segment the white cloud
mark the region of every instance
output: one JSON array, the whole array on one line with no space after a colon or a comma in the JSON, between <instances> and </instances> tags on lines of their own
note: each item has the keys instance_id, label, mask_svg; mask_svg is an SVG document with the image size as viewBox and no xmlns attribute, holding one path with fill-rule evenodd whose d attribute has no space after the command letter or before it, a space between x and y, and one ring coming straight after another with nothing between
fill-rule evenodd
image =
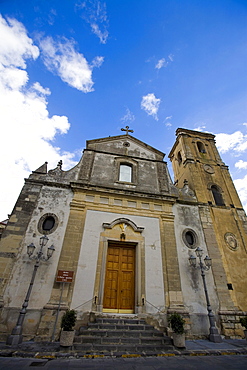
<instances>
[{"instance_id":1,"label":"white cloud","mask_svg":"<svg viewBox=\"0 0 247 370\"><path fill-rule=\"evenodd\" d=\"M171 54L169 54L167 58L167 59L163 57L164 58L159 59L155 66L155 68L159 70L160 69L163 67L167 67L172 61L173 63L173 55ZM151 60L152 59L148 59L147 62L150 62Z\"/></svg>"},{"instance_id":2,"label":"white cloud","mask_svg":"<svg viewBox=\"0 0 247 370\"><path fill-rule=\"evenodd\" d=\"M7 67L0 63L0 80L2 84L7 88L5 89L18 89L20 88L28 82L28 74L24 71L12 66L8 67Z\"/></svg>"},{"instance_id":3,"label":"white cloud","mask_svg":"<svg viewBox=\"0 0 247 370\"><path fill-rule=\"evenodd\" d=\"M64 163L64 169L69 168L76 163L73 160L74 153L61 153L60 149L52 145L52 140L54 140L57 134L65 134L68 130L70 125L66 116L50 116L47 107L47 98L50 94L50 90L41 86L39 81L30 86L28 73L25 69L27 59L36 59L39 54L39 49L28 36L24 26L16 20L4 20L1 16L0 21L0 33L1 37L0 48L0 119L2 123L1 135L0 156L2 158L1 169L0 196L1 210L0 219L5 219L7 214L10 213L23 184L23 179L29 176L30 171L34 170L47 160L51 168L55 167L58 161L62 159Z\"/></svg>"},{"instance_id":4,"label":"white cloud","mask_svg":"<svg viewBox=\"0 0 247 370\"><path fill-rule=\"evenodd\" d=\"M226 134L224 133L216 134L216 140L217 146L220 152L223 153L228 152L226 151L232 150L239 153L244 152L247 148L247 135L244 135L241 131L237 131L232 134Z\"/></svg>"},{"instance_id":5,"label":"white cloud","mask_svg":"<svg viewBox=\"0 0 247 370\"><path fill-rule=\"evenodd\" d=\"M60 77L63 81L67 83L71 86L77 89L86 93L93 91L92 71L93 66L95 66L99 67L103 61L103 57L96 57L93 62L94 65L90 66L84 56L75 50L75 41L64 38L56 41L51 37L47 37L40 40L40 47L42 51L42 55L44 63L49 70Z\"/></svg>"},{"instance_id":6,"label":"white cloud","mask_svg":"<svg viewBox=\"0 0 247 370\"><path fill-rule=\"evenodd\" d=\"M105 44L107 41L108 36L108 32L107 30L101 31L98 25L99 24L93 23L91 25L92 32L99 38L101 43Z\"/></svg>"},{"instance_id":7,"label":"white cloud","mask_svg":"<svg viewBox=\"0 0 247 370\"><path fill-rule=\"evenodd\" d=\"M86 0L82 1L77 1L76 8L82 11L81 16L86 22L90 24L92 32L99 38L102 44L106 44L109 34L108 30L109 24L106 8L106 3L96 0Z\"/></svg>"},{"instance_id":8,"label":"white cloud","mask_svg":"<svg viewBox=\"0 0 247 370\"><path fill-rule=\"evenodd\" d=\"M239 169L247 169L247 162L243 161L244 160L239 160L239 161L235 163L235 167ZM247 183L246 186L247 188Z\"/></svg>"},{"instance_id":9,"label":"white cloud","mask_svg":"<svg viewBox=\"0 0 247 370\"><path fill-rule=\"evenodd\" d=\"M243 205L243 207L246 211L247 213L247 175L245 175L244 178L240 179L238 179L234 180L234 184L235 186L239 196Z\"/></svg>"},{"instance_id":10,"label":"white cloud","mask_svg":"<svg viewBox=\"0 0 247 370\"><path fill-rule=\"evenodd\" d=\"M98 56L94 58L91 64L92 67L95 67L99 68L102 64L104 61L104 57L100 56L100 57Z\"/></svg>"},{"instance_id":11,"label":"white cloud","mask_svg":"<svg viewBox=\"0 0 247 370\"><path fill-rule=\"evenodd\" d=\"M201 131L208 132L204 130L206 129L206 126L202 124L202 125L199 126L193 129L196 131Z\"/></svg>"},{"instance_id":12,"label":"white cloud","mask_svg":"<svg viewBox=\"0 0 247 370\"><path fill-rule=\"evenodd\" d=\"M152 93L150 93L145 96L142 97L141 106L142 109L146 111L147 114L153 116L154 120L158 120L158 116L157 115L161 99L154 97L156 96Z\"/></svg>"},{"instance_id":13,"label":"white cloud","mask_svg":"<svg viewBox=\"0 0 247 370\"><path fill-rule=\"evenodd\" d=\"M30 58L36 59L39 55L39 50L37 46L33 45L33 41L27 36L26 31L23 24L14 19L8 18L4 19L0 14L0 62L3 66L14 67L18 67L25 68L26 64L25 59Z\"/></svg>"},{"instance_id":14,"label":"white cloud","mask_svg":"<svg viewBox=\"0 0 247 370\"><path fill-rule=\"evenodd\" d=\"M57 18L57 13L55 9L51 9L48 14L48 23L51 25L53 25L55 21L56 16Z\"/></svg>"},{"instance_id":15,"label":"white cloud","mask_svg":"<svg viewBox=\"0 0 247 370\"><path fill-rule=\"evenodd\" d=\"M130 108L126 108L126 113L121 119L121 121L128 122L133 122L135 120L135 116L134 115L129 109Z\"/></svg>"},{"instance_id":16,"label":"white cloud","mask_svg":"<svg viewBox=\"0 0 247 370\"><path fill-rule=\"evenodd\" d=\"M172 118L172 114L171 116L167 116L163 122L164 122L166 127L170 127L168 128L172 127L172 125L170 121Z\"/></svg>"},{"instance_id":17,"label":"white cloud","mask_svg":"<svg viewBox=\"0 0 247 370\"><path fill-rule=\"evenodd\" d=\"M40 93L44 95L50 95L51 93L49 88L43 88L40 84L39 82L35 82L32 87L35 90Z\"/></svg>"},{"instance_id":18,"label":"white cloud","mask_svg":"<svg viewBox=\"0 0 247 370\"><path fill-rule=\"evenodd\" d=\"M155 66L156 69L161 69L162 67L166 67L168 64L165 59L166 58L163 58L159 60Z\"/></svg>"}]
</instances>

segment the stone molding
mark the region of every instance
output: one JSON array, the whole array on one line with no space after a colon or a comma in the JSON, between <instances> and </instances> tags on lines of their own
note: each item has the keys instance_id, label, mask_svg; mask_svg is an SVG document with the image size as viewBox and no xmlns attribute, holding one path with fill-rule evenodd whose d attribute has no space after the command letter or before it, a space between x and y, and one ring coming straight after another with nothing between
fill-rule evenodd
<instances>
[{"instance_id":1,"label":"stone molding","mask_svg":"<svg viewBox=\"0 0 247 370\"><path fill-rule=\"evenodd\" d=\"M144 229L143 227L139 227L132 221L126 218L119 218L117 219L116 219L110 223L103 223L102 226L106 229L112 229L115 225L120 224L126 224L132 227L132 229L136 232L140 232L141 234Z\"/></svg>"}]
</instances>

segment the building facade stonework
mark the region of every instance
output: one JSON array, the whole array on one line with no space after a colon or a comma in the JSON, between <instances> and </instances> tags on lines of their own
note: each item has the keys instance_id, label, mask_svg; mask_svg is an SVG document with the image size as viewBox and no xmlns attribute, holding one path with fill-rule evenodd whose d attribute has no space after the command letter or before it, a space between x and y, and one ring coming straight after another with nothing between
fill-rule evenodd
<instances>
[{"instance_id":1,"label":"building facade stonework","mask_svg":"<svg viewBox=\"0 0 247 370\"><path fill-rule=\"evenodd\" d=\"M60 314L68 308L76 309L79 323L85 323L91 311L98 315L133 315L142 317L162 330L166 330L168 315L173 312L179 312L186 318L186 337L204 337L208 335L209 325L205 295L199 269L191 267L188 260L198 246L203 249L204 256L209 255L212 259L212 268L205 273L210 301L220 333L228 337L243 337L243 331L238 319L247 314L247 219L227 167L220 157L215 144L214 135L178 128L176 141L169 155L175 175L175 185L171 180L163 153L127 134L88 141L80 162L69 171L63 171L61 161L54 170L47 171L47 162L36 170L27 179L14 208L0 243L0 271L1 287L0 294L1 316L0 327L1 337L3 341L14 327L31 279L34 263L26 254L26 248L31 242L38 246L40 237L44 234L48 236L50 244L55 246L53 257L41 264L37 272L24 323L23 334L25 339L49 340L52 334L60 299ZM58 270L73 271L73 281L63 285L55 280Z\"/></svg>"}]
</instances>

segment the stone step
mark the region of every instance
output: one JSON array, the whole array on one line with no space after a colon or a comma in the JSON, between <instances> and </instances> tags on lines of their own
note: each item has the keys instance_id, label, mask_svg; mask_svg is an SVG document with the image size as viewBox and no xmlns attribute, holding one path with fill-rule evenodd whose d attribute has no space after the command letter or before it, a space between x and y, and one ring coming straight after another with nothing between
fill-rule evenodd
<instances>
[{"instance_id":1,"label":"stone step","mask_svg":"<svg viewBox=\"0 0 247 370\"><path fill-rule=\"evenodd\" d=\"M93 329L98 329L117 330L152 330L154 329L153 326L146 324L133 324L129 323L125 324L104 323L100 323L96 322L97 323L88 323L88 330Z\"/></svg>"},{"instance_id":2,"label":"stone step","mask_svg":"<svg viewBox=\"0 0 247 370\"><path fill-rule=\"evenodd\" d=\"M163 345L143 344L116 344L92 344L88 343L80 344L74 343L73 348L74 350L91 354L94 353L100 354L101 353L119 352L126 353L141 353L154 352L159 353L166 352L173 349L174 348L170 345Z\"/></svg>"},{"instance_id":3,"label":"stone step","mask_svg":"<svg viewBox=\"0 0 247 370\"><path fill-rule=\"evenodd\" d=\"M166 343L166 340L162 338L148 337L143 338L137 337L132 338L120 337L111 337L91 336L77 336L74 341L74 343L78 344L79 343L86 344L84 343L101 344L109 343L114 344L146 344L161 345Z\"/></svg>"},{"instance_id":4,"label":"stone step","mask_svg":"<svg viewBox=\"0 0 247 370\"><path fill-rule=\"evenodd\" d=\"M143 330L139 331L140 330L117 330L97 329L90 329L88 330L84 328L79 330L78 335L79 336L85 336L83 335L90 336L106 336L106 337L110 336L117 337L159 337L163 338L164 334L161 332L154 330L146 330L148 331Z\"/></svg>"},{"instance_id":5,"label":"stone step","mask_svg":"<svg viewBox=\"0 0 247 370\"><path fill-rule=\"evenodd\" d=\"M136 318L137 319L125 318L109 318L105 317L103 318L97 318L97 323L103 323L120 324L139 324L146 325L146 324L145 320Z\"/></svg>"},{"instance_id":6,"label":"stone step","mask_svg":"<svg viewBox=\"0 0 247 370\"><path fill-rule=\"evenodd\" d=\"M77 351L87 354L118 353L163 353L162 351L172 350L171 339L141 319L124 317L111 317L97 317L95 323L89 323L86 327L82 326L78 331L74 341L73 348Z\"/></svg>"}]
</instances>

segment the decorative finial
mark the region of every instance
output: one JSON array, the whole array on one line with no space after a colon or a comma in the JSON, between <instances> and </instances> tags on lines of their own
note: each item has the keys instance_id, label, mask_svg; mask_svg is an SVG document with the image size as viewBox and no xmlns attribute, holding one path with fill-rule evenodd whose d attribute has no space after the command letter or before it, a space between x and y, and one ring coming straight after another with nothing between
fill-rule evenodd
<instances>
[{"instance_id":1,"label":"decorative finial","mask_svg":"<svg viewBox=\"0 0 247 370\"><path fill-rule=\"evenodd\" d=\"M58 168L62 169L62 162L63 164L62 160L60 160L57 165Z\"/></svg>"}]
</instances>

